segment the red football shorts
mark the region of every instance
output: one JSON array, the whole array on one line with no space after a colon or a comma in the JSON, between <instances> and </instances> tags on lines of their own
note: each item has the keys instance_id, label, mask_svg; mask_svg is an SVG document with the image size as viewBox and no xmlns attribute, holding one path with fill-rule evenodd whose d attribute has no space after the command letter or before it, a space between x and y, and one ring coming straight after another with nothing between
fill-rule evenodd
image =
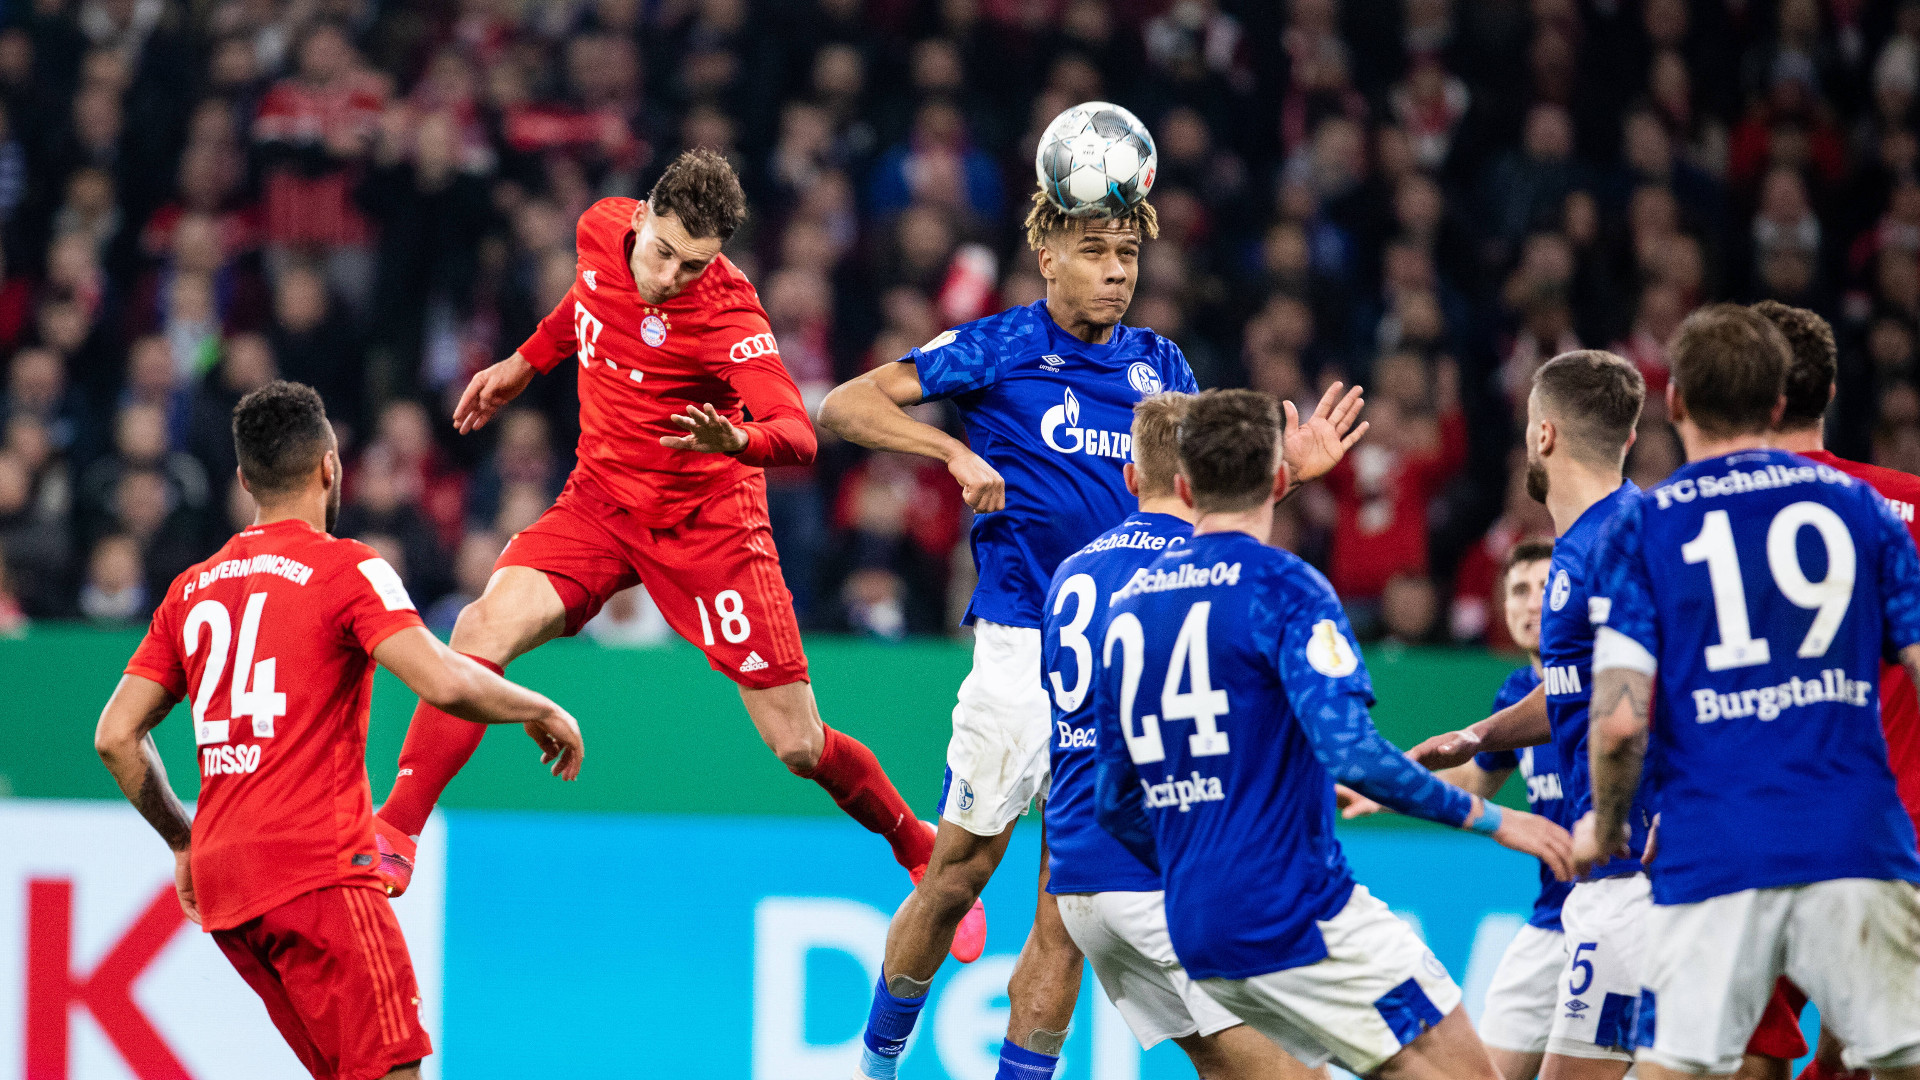
<instances>
[{"instance_id":1,"label":"red football shorts","mask_svg":"<svg viewBox=\"0 0 1920 1080\"><path fill-rule=\"evenodd\" d=\"M570 483L556 502L535 523L512 538L494 567L525 566L545 572L566 607L565 635L575 635L615 593L641 583L676 633L704 650L711 666L743 686L764 689L807 680L807 667L790 595L782 576L768 520L764 478L757 475L703 503L684 520L668 528L647 528L621 507L606 502Z\"/></svg>"},{"instance_id":2,"label":"red football shorts","mask_svg":"<svg viewBox=\"0 0 1920 1080\"><path fill-rule=\"evenodd\" d=\"M1807 1000L1795 985L1782 976L1777 981L1774 992L1746 1049L1749 1054L1792 1061L1806 1055L1809 1049L1800 1025L1800 1014Z\"/></svg>"},{"instance_id":3,"label":"red football shorts","mask_svg":"<svg viewBox=\"0 0 1920 1080\"><path fill-rule=\"evenodd\" d=\"M419 995L404 938L387 898L376 888L336 885L306 893L242 925L211 934L234 967L262 999L273 1022L315 1080L378 1080L396 1067L425 1058L433 1047L418 1018Z\"/></svg>"}]
</instances>

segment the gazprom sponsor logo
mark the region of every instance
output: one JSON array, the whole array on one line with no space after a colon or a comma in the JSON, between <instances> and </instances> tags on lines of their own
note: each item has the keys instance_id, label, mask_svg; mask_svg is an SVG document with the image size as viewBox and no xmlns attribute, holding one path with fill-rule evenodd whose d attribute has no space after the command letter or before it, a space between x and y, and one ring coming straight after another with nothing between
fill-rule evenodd
<instances>
[{"instance_id":1,"label":"gazprom sponsor logo","mask_svg":"<svg viewBox=\"0 0 1920 1080\"><path fill-rule=\"evenodd\" d=\"M1724 719L1756 717L1762 721L1773 721L1787 709L1830 702L1863 708L1872 703L1872 682L1864 680L1851 680L1842 667L1822 670L1818 679L1802 679L1796 676L1779 685L1721 693L1708 687L1691 691L1698 723L1709 723Z\"/></svg>"},{"instance_id":2,"label":"gazprom sponsor logo","mask_svg":"<svg viewBox=\"0 0 1920 1080\"><path fill-rule=\"evenodd\" d=\"M1583 693L1583 687L1578 668L1571 665L1546 667L1544 673L1545 693L1550 696Z\"/></svg>"},{"instance_id":3,"label":"gazprom sponsor logo","mask_svg":"<svg viewBox=\"0 0 1920 1080\"><path fill-rule=\"evenodd\" d=\"M1183 813L1188 812L1192 803L1224 801L1224 793L1219 777L1204 777L1196 770L1191 773L1189 778L1176 779L1169 774L1160 784L1150 784L1141 779L1145 806L1149 809L1176 808Z\"/></svg>"},{"instance_id":4,"label":"gazprom sponsor logo","mask_svg":"<svg viewBox=\"0 0 1920 1080\"><path fill-rule=\"evenodd\" d=\"M1078 427L1082 407L1070 388L1064 391L1063 403L1046 410L1041 421L1041 434L1046 445L1058 452L1068 454L1081 454L1124 461L1131 460L1131 432Z\"/></svg>"}]
</instances>

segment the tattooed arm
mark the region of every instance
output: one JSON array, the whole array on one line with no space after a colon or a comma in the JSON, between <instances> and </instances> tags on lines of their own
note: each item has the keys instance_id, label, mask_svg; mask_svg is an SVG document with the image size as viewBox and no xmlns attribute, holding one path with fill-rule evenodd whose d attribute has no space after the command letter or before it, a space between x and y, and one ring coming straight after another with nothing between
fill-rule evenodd
<instances>
[{"instance_id":1,"label":"tattooed arm","mask_svg":"<svg viewBox=\"0 0 1920 1080\"><path fill-rule=\"evenodd\" d=\"M1593 800L1593 836L1595 851L1587 852L1576 837L1575 862L1581 865L1585 856L1592 853L1596 862L1628 850L1628 815L1640 781L1647 748L1653 674L1625 666L1595 670L1590 712L1589 746ZM1592 863L1584 863L1577 868L1587 870Z\"/></svg>"},{"instance_id":2,"label":"tattooed arm","mask_svg":"<svg viewBox=\"0 0 1920 1080\"><path fill-rule=\"evenodd\" d=\"M162 685L137 675L125 675L102 713L96 730L95 747L124 794L175 853L176 883L183 909L197 923L199 919L188 864L192 820L170 786L165 769L150 733L175 705L175 699Z\"/></svg>"}]
</instances>

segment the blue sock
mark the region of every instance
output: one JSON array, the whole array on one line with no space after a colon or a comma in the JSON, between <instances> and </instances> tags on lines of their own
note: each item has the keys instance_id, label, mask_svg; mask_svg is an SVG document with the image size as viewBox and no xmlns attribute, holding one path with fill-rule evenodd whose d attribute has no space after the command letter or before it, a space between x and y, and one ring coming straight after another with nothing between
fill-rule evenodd
<instances>
[{"instance_id":1,"label":"blue sock","mask_svg":"<svg viewBox=\"0 0 1920 1080\"><path fill-rule=\"evenodd\" d=\"M995 1080L1051 1080L1059 1061L1059 1056L1044 1054L1022 1048L1010 1039L1003 1041Z\"/></svg>"},{"instance_id":2,"label":"blue sock","mask_svg":"<svg viewBox=\"0 0 1920 1080\"><path fill-rule=\"evenodd\" d=\"M926 1001L926 995L907 998L896 997L887 990L884 972L876 987L867 1025L863 1033L863 1047L860 1075L868 1080L895 1080L899 1061L920 1012Z\"/></svg>"}]
</instances>

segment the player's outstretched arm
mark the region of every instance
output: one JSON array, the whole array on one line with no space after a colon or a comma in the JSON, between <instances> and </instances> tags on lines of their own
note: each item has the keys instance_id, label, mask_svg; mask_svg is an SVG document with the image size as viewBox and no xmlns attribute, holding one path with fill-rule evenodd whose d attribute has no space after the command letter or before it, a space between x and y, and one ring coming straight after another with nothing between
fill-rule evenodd
<instances>
[{"instance_id":1,"label":"player's outstretched arm","mask_svg":"<svg viewBox=\"0 0 1920 1080\"><path fill-rule=\"evenodd\" d=\"M536 373L536 368L517 351L508 358L476 373L463 393L453 415L453 421L459 433L466 434L483 427L503 408L525 390Z\"/></svg>"},{"instance_id":2,"label":"player's outstretched arm","mask_svg":"<svg viewBox=\"0 0 1920 1080\"><path fill-rule=\"evenodd\" d=\"M190 872L191 819L173 790L150 732L171 710L177 699L162 685L137 675L124 675L103 711L95 733L95 748L124 794L174 852L176 888L184 913L197 924L200 920Z\"/></svg>"},{"instance_id":3,"label":"player's outstretched arm","mask_svg":"<svg viewBox=\"0 0 1920 1080\"><path fill-rule=\"evenodd\" d=\"M1443 770L1466 764L1478 753L1520 749L1547 743L1552 738L1543 685L1534 688L1524 699L1466 728L1428 738L1409 751L1407 756L1430 769Z\"/></svg>"},{"instance_id":4,"label":"player's outstretched arm","mask_svg":"<svg viewBox=\"0 0 1920 1080\"><path fill-rule=\"evenodd\" d=\"M1311 416L1303 423L1292 401L1284 401L1285 431L1283 438L1283 455L1290 483L1288 494L1331 471L1366 433L1370 426L1368 422L1356 422L1365 403L1362 388L1356 385L1342 393L1343 383L1335 382L1328 388Z\"/></svg>"},{"instance_id":5,"label":"player's outstretched arm","mask_svg":"<svg viewBox=\"0 0 1920 1080\"><path fill-rule=\"evenodd\" d=\"M822 402L819 418L821 425L846 440L867 448L913 454L942 461L961 488L965 502L976 512L993 512L1005 507L1005 482L1000 473L956 438L909 415L903 407L920 403L925 398L916 365L906 360L882 365L833 389Z\"/></svg>"},{"instance_id":6,"label":"player's outstretched arm","mask_svg":"<svg viewBox=\"0 0 1920 1080\"><path fill-rule=\"evenodd\" d=\"M552 774L568 781L578 777L584 754L583 737L573 717L545 696L511 682L447 647L422 627L416 626L391 634L374 649L374 659L397 676L426 703L459 718L478 723L523 723L543 747L542 763L551 763Z\"/></svg>"}]
</instances>

